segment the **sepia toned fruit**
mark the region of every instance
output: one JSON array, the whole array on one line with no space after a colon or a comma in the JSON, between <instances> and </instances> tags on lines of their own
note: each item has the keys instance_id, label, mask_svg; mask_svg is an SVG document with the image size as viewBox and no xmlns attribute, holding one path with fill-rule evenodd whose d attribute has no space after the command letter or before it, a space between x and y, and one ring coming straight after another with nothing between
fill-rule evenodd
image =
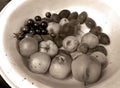
<instances>
[{"instance_id":1,"label":"sepia toned fruit","mask_svg":"<svg viewBox=\"0 0 120 88\"><path fill-rule=\"evenodd\" d=\"M37 52L33 54L30 56L30 57L28 65L30 70L35 73L42 73L42 74L47 72L50 65L51 60L50 56L45 53Z\"/></svg>"}]
</instances>

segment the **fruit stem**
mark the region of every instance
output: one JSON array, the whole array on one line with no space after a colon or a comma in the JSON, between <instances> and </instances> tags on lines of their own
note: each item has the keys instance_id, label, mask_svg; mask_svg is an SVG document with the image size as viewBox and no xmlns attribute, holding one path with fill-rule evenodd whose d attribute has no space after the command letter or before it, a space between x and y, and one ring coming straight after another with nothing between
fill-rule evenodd
<instances>
[{"instance_id":1,"label":"fruit stem","mask_svg":"<svg viewBox=\"0 0 120 88\"><path fill-rule=\"evenodd\" d=\"M63 57L59 57L58 63L59 61L59 63L63 63L65 61Z\"/></svg>"}]
</instances>

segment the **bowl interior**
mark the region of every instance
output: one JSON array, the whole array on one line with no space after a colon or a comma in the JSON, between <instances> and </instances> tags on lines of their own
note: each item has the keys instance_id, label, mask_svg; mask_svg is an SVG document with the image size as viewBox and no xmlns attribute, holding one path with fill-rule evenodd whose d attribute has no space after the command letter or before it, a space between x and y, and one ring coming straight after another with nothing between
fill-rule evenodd
<instances>
[{"instance_id":1,"label":"bowl interior","mask_svg":"<svg viewBox=\"0 0 120 88\"><path fill-rule=\"evenodd\" d=\"M73 0L75 1L69 0L50 0L52 1L46 0L26 0L24 4L21 5L14 10L12 14L10 14L9 18L6 25L4 33L4 48L10 63L14 63L12 65L16 72L17 72L22 75L27 75L25 76L32 78L29 80L35 80L39 82L36 85L40 86L41 83L55 88L81 88L79 87L83 84L81 83L76 81L72 78L71 77L67 79L63 80L58 80L53 78L49 76L45 76L40 74L37 74L30 72L26 66L25 61L19 54L17 50L16 39L12 37L14 37L13 33L14 33L18 32L20 28L24 25L25 20L32 18L37 15L44 17L45 12L49 11L53 13L57 13L61 10L64 9L68 9L71 11L76 11L80 13L80 12L85 11L88 13L89 17L93 18L96 21L97 25L101 26L103 28L103 32L107 33L109 35L111 42L112 43L108 46L106 46L106 47L108 51L108 60L109 62L107 68L106 68L103 76L100 81L92 85L89 86L93 88L102 88L100 86L112 78L120 69L119 67L120 63L119 59L120 55L119 53L120 51L119 47L120 43L118 40L119 36L120 38L120 33L119 31L120 27L118 26L119 24L120 17L113 11L115 10L111 8L106 5L99 0Z\"/></svg>"}]
</instances>

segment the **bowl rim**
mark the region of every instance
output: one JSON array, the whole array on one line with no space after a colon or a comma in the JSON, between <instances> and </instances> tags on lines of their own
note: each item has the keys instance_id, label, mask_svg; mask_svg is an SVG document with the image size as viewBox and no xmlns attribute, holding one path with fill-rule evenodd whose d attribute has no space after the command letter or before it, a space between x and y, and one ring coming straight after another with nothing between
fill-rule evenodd
<instances>
[{"instance_id":1,"label":"bowl rim","mask_svg":"<svg viewBox=\"0 0 120 88\"><path fill-rule=\"evenodd\" d=\"M5 25L7 17L8 18L9 17L8 14L11 14L15 9L15 7L19 7L20 5L26 1L28 0L18 0L20 1L16 0L11 0L4 8L1 12L0 15L0 24ZM0 73L1 75L5 80L12 88L17 88L21 86L15 85L15 82L14 84L12 80L10 80L10 78L6 75L6 71L5 73L6 70L4 70L5 67L2 67L6 65L2 65L5 63L0 62ZM106 4L113 7L119 15L120 17L120 13L118 9L120 9L119 3L117 1L111 0L105 0L107 1L102 0L100 0L106 3L104 4ZM7 59L5 56L5 53L3 47L3 43L4 42L0 41L0 45L1 47L0 52L1 52L0 56L0 60L2 60L3 57ZM0 39L3 40L3 31L5 30L1 30L0 35L1 35ZM117 75L116 73L116 76L114 76L114 79L117 78L115 79L119 81L117 77L120 75L120 70ZM8 62L8 66L6 66L7 67L9 68L7 69L13 70L14 73L14 70L10 68L12 67L10 65ZM33 87L33 84L32 87L31 86L30 84L29 88L32 88ZM47 86L45 87L43 88L51 88ZM17 78L18 81L18 79L21 80L21 76L20 78ZM120 86L120 82L119 84L116 84ZM34 87L34 88L38 88L36 87L34 85ZM23 88L23 86L21 87ZM26 86L24 87L26 88Z\"/></svg>"}]
</instances>

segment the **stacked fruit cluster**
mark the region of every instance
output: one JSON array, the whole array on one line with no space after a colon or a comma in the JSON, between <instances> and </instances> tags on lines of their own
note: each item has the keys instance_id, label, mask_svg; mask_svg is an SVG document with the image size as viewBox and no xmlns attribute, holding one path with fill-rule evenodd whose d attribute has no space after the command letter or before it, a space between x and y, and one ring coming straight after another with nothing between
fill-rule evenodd
<instances>
[{"instance_id":1,"label":"stacked fruit cluster","mask_svg":"<svg viewBox=\"0 0 120 88\"><path fill-rule=\"evenodd\" d=\"M63 9L65 10L61 10L58 14L54 13L47 12L45 15L47 16L43 18L39 16L35 16L35 18L33 19L28 19L25 23L24 27L21 28L20 32L16 33L15 34L16 37L18 41L19 53L24 57L25 57L29 58L28 65L28 67L32 72L37 73L41 73L41 74L45 73L49 71L49 74L53 77L59 79L63 79L69 76L69 75L72 71L72 76L77 80L86 83L93 83L97 81L100 77L104 69L107 65L107 51L104 45L108 45L110 44L110 40L107 34L103 33L101 27L96 25L96 23L92 18L88 17L88 15L85 11L78 14L78 12L70 12L69 10ZM81 25L82 25L85 24L91 30L88 32L81 36Z\"/></svg>"}]
</instances>

